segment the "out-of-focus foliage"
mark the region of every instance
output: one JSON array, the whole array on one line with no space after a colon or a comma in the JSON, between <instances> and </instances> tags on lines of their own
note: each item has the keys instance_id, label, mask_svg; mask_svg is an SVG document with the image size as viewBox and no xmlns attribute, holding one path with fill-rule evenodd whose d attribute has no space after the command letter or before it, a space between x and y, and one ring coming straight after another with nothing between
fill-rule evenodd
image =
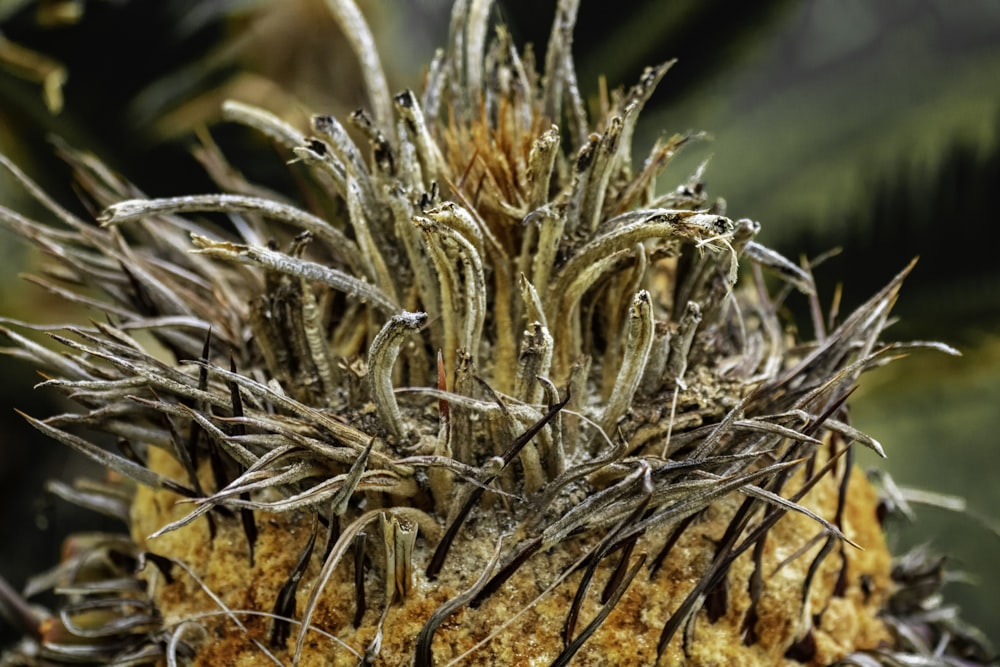
<instances>
[{"instance_id":1,"label":"out-of-focus foliage","mask_svg":"<svg viewBox=\"0 0 1000 667\"><path fill-rule=\"evenodd\" d=\"M1000 506L1000 487L995 482L998 439L997 407L1000 403L1000 340L995 334L970 341L964 358L923 355L874 372L863 385L855 402L854 421L860 429L881 434L894 450L888 461L869 461L871 465L890 469L898 484L963 498L967 509L958 511L917 502L911 504L916 520L901 517L889 526L890 547L898 554L911 546L925 544L934 552L947 556L949 569L969 576L946 587L948 599L961 607L964 617L976 623L996 643L1000 628L995 602L1000 591L995 561L1000 550L1000 525L996 508Z\"/></svg>"},{"instance_id":2,"label":"out-of-focus foliage","mask_svg":"<svg viewBox=\"0 0 1000 667\"><path fill-rule=\"evenodd\" d=\"M741 211L749 207L766 222L768 238L784 250L818 253L838 245L851 250L829 273L845 279L847 301L855 303L887 274L917 254L924 259L910 282L900 311L911 326L941 324L929 318L917 322L927 305L937 309L949 307L949 317L1000 311L1000 300L982 290L956 308L955 297L987 282L995 286L1000 278L988 250L997 242L997 227L989 223L989 203L998 179L997 154L1000 105L1000 6L992 2L833 2L823 0L791 6L766 30L762 30L727 70L705 80L688 94L668 100L648 130L667 125L708 130L715 137L675 166L684 171L711 155L710 185ZM954 327L936 327L929 335L954 335Z\"/></svg>"}]
</instances>

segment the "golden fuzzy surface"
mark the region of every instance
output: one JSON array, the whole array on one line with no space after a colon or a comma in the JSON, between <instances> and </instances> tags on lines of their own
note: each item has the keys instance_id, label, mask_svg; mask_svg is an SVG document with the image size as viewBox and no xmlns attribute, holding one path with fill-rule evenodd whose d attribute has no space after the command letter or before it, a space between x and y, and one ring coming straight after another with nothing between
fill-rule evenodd
<instances>
[{"instance_id":1,"label":"golden fuzzy surface","mask_svg":"<svg viewBox=\"0 0 1000 667\"><path fill-rule=\"evenodd\" d=\"M690 628L678 632L657 664L656 649L663 625L710 563L715 545L744 496L735 493L712 506L687 528L655 575L648 568L671 527L642 539L631 556L631 566L643 552L650 556L613 611L573 658L570 665L660 665L727 666L829 664L853 650L875 647L889 638L877 615L891 589L889 556L876 515L876 492L858 471L852 471L842 529L861 549L838 544L819 566L809 591L806 614L802 606L803 580L825 540L811 540L823 529L810 518L789 512L769 532L762 557L763 591L757 606L756 642L746 646L741 628L751 601L746 587L754 568L751 550L739 557L729 571L726 613L712 624L703 608ZM143 548L186 563L244 626L240 629L188 574L174 567L174 582L169 584L151 567L144 572L168 629L188 618L196 620L206 629L195 664L244 666L274 664L252 639L267 647L269 619L244 612L270 612L312 528L298 513L257 514L258 534L254 567L249 567L247 543L238 519L218 517L213 540L205 517L150 541L145 536L192 511L171 492L141 488L132 507L132 535ZM582 574L579 568L557 584L559 576L591 546L583 537L534 556L476 610L464 605L439 626L432 645L435 665L549 665L563 649L563 626ZM469 588L482 573L495 549L502 521L481 512L463 526L437 581L428 581L423 573L434 544L422 536L415 545L413 583L406 600L392 604L385 618L381 647L375 665L411 665L417 634L438 606ZM306 636L301 665L354 665L372 641L385 604L378 549L368 547L374 566L366 569L367 610L359 628L354 628L354 563L342 561L325 587L312 626ZM578 635L600 610L600 594L618 558L613 554L598 568L581 609L574 636ZM827 475L801 502L828 520L834 516L838 489L833 475ZM299 586L296 619L300 617L322 563L319 545ZM786 657L789 646L805 634L809 622L814 623L815 652L805 663ZM150 467L166 474L181 475L179 465L165 452L150 450ZM268 648L284 664L291 664L298 629L295 625L285 646ZM846 568L843 595L833 595L842 566Z\"/></svg>"}]
</instances>

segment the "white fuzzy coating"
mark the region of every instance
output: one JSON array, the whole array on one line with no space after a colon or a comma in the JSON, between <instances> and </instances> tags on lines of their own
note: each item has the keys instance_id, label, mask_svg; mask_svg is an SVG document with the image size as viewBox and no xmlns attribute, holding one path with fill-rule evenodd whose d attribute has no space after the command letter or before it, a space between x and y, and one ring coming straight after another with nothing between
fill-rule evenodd
<instances>
[{"instance_id":1,"label":"white fuzzy coating","mask_svg":"<svg viewBox=\"0 0 1000 667\"><path fill-rule=\"evenodd\" d=\"M426 313L418 312L409 312L405 310L395 316L381 329L372 342L368 355L368 380L371 394L380 418L387 429L398 438L403 437L403 419L393 392L392 381L392 370L406 336L410 331L420 328L427 319Z\"/></svg>"}]
</instances>

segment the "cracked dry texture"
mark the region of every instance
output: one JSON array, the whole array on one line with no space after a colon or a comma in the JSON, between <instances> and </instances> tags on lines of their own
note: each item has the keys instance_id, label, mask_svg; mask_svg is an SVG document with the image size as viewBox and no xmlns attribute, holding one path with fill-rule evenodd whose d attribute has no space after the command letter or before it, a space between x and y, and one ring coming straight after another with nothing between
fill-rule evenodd
<instances>
[{"instance_id":1,"label":"cracked dry texture","mask_svg":"<svg viewBox=\"0 0 1000 667\"><path fill-rule=\"evenodd\" d=\"M249 568L246 539L237 519L219 520L216 539L210 540L205 518L148 542L144 537L190 511L173 493L140 487L132 509L133 536L145 549L183 561L233 610L269 611L308 537L311 525L302 514L292 513L261 515L254 568ZM793 561L774 571L821 529L813 520L799 514L786 514L768 534L764 556L764 592L758 605L757 644L744 646L740 630L749 602L746 584L754 567L748 550L728 572L728 613L714 624L700 610L684 657L681 632L675 636L659 664L702 666L801 665L783 655L801 632L801 593L805 574L822 544L821 540ZM435 664L447 664L506 623L497 636L459 662L464 665L548 665L562 649L561 630L582 573L575 572L548 594L540 594L590 545L577 540L536 555L478 609L462 608L440 625L433 643ZM847 560L845 595L831 596L843 561L836 548L822 563L809 595L810 616L818 616L815 628L816 653L808 665L827 665L853 650L876 647L890 638L876 614L890 592L890 558L875 514L877 498L868 481L857 470L852 475L843 525L845 534L864 549L843 545ZM732 494L712 507L685 531L658 572L650 579L647 568L641 571L611 614L573 659L572 665L654 665L658 638L664 623L711 561L713 540L720 538L743 496ZM434 544L421 535L414 556L414 583L407 600L393 605L386 619L378 665L410 665L418 631L439 606L472 585L491 556L503 520L482 510L463 528L437 582L426 581L423 570ZM168 586L152 567L145 572L167 626L195 616L207 627L195 664L245 666L273 664L247 637L267 642L268 622L263 616L240 616L249 634L240 633L190 577L178 571ZM327 587L313 623L362 654L374 636L382 605L382 584L378 567L367 568L368 609L359 629L350 625L354 612L353 564L341 563ZM330 639L314 632L309 633L301 665L355 665L359 657ZM837 482L828 475L803 499L803 504L829 519L836 509ZM577 624L577 633L598 613L598 597L611 567L601 567L595 576ZM304 606L322 562L315 552L298 592L298 611ZM178 464L161 450L150 449L150 466L169 474L180 474ZM668 529L639 541L636 551L657 554ZM285 650L274 652L287 665L294 650L294 630ZM871 577L868 595L862 590L861 577Z\"/></svg>"}]
</instances>

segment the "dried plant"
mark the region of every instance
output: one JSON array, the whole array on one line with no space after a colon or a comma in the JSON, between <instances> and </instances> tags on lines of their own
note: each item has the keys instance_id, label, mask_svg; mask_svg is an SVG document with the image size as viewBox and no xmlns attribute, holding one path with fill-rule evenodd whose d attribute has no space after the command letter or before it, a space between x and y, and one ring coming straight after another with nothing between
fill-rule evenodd
<instances>
[{"instance_id":1,"label":"dried plant","mask_svg":"<svg viewBox=\"0 0 1000 667\"><path fill-rule=\"evenodd\" d=\"M37 245L52 261L32 283L96 313L92 324L50 331L59 353L7 327L11 353L43 369L45 386L74 399L81 411L28 421L42 432L106 466L107 480L51 487L60 496L124 520L130 533L74 537L60 566L32 581L24 596L53 587L66 602L47 616L7 589L1 596L23 625L25 638L4 663L225 664L697 664L920 664L985 658L978 640L933 615L939 569L916 557L891 569L878 521L876 492L852 467L854 443L882 452L879 442L851 427L844 404L861 374L913 347L945 346L879 342L908 266L853 314L824 321L808 264L796 265L755 241L758 223L726 217L723 201L709 201L700 174L658 196L656 174L692 136L665 138L636 169L631 144L639 112L671 63L648 69L633 88L601 98L597 118L589 121L574 76L571 33L578 3L561 1L543 64L516 49L501 26L490 39L490 2L456 2L449 43L430 66L422 92L389 93L367 28L350 0L328 2L354 44L370 103L347 121L316 115L309 136L263 110L231 101L223 109L228 120L259 130L287 153L302 193L298 204L243 178L207 140L196 155L225 193L150 199L91 156L60 146L97 215L98 227L59 207L5 158L3 164L59 222L45 225L0 208L3 223ZM802 341L778 313L791 290L806 293L813 308L815 341ZM776 292L761 272L777 274Z\"/></svg>"}]
</instances>

